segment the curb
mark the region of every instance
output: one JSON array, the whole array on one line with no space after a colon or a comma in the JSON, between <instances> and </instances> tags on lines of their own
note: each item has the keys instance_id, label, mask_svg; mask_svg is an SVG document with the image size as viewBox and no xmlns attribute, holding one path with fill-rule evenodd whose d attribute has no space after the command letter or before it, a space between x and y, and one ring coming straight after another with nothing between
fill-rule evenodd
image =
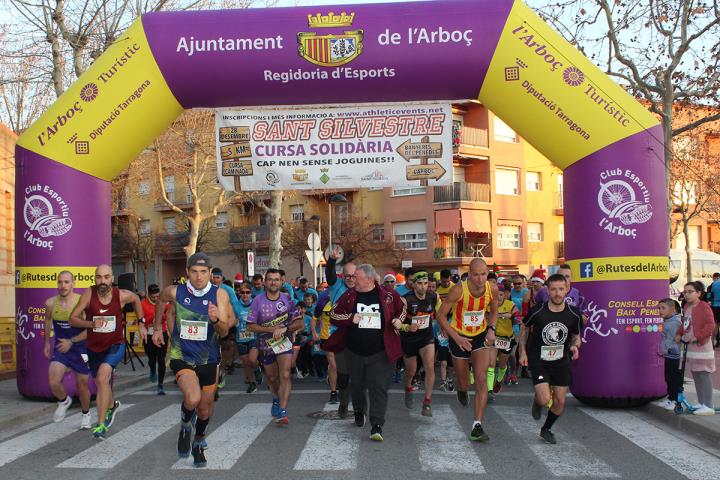
<instances>
[{"instance_id":1,"label":"curb","mask_svg":"<svg viewBox=\"0 0 720 480\"><path fill-rule=\"evenodd\" d=\"M713 417L703 417L685 413L681 414L676 414L653 404L649 404L641 408L655 419L665 424L690 434L699 435L712 442L716 443L720 442L720 426L713 424L717 422L708 421L708 418L712 419Z\"/></svg>"},{"instance_id":2,"label":"curb","mask_svg":"<svg viewBox=\"0 0 720 480\"><path fill-rule=\"evenodd\" d=\"M27 402L32 402L36 404L36 408L28 408L26 413L20 414L4 419L0 419L0 430L10 428L29 420L36 419L43 416L52 414L56 407L55 402L44 402L28 400L21 400ZM143 375L122 380L113 384L113 390L114 394L119 395L137 386L147 383L147 376Z\"/></svg>"}]
</instances>

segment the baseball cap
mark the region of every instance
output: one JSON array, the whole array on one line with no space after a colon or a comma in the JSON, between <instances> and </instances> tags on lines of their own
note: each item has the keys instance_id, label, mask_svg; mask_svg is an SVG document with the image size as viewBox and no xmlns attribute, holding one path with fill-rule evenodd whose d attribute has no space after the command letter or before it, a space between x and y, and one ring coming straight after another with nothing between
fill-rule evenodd
<instances>
[{"instance_id":1,"label":"baseball cap","mask_svg":"<svg viewBox=\"0 0 720 480\"><path fill-rule=\"evenodd\" d=\"M195 266L203 266L211 268L211 262L209 256L201 252L197 252L189 257L186 264L187 268Z\"/></svg>"},{"instance_id":2,"label":"baseball cap","mask_svg":"<svg viewBox=\"0 0 720 480\"><path fill-rule=\"evenodd\" d=\"M212 267L211 274L214 276L223 276L223 274L222 269L218 267L214 267L213 269Z\"/></svg>"}]
</instances>

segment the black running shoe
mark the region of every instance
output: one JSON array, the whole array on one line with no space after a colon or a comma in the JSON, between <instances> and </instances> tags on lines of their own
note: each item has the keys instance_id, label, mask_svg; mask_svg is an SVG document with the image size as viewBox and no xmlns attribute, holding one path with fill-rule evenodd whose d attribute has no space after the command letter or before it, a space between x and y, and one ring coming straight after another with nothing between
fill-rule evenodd
<instances>
[{"instance_id":1,"label":"black running shoe","mask_svg":"<svg viewBox=\"0 0 720 480\"><path fill-rule=\"evenodd\" d=\"M192 426L190 423L186 424L181 423L181 429L179 434L177 446L177 450L178 456L182 458L186 458L189 456L191 448Z\"/></svg>"},{"instance_id":2,"label":"black running shoe","mask_svg":"<svg viewBox=\"0 0 720 480\"><path fill-rule=\"evenodd\" d=\"M338 415L340 419L343 419L347 418L348 414L348 405L346 405L340 404L338 408Z\"/></svg>"},{"instance_id":3,"label":"black running shoe","mask_svg":"<svg viewBox=\"0 0 720 480\"><path fill-rule=\"evenodd\" d=\"M535 420L539 420L541 417L542 411L542 407L533 399L531 412L532 416Z\"/></svg>"},{"instance_id":4,"label":"black running shoe","mask_svg":"<svg viewBox=\"0 0 720 480\"><path fill-rule=\"evenodd\" d=\"M483 442L489 440L489 436L485 433L480 423L474 424L474 426L468 438L472 441L478 441Z\"/></svg>"},{"instance_id":5,"label":"black running shoe","mask_svg":"<svg viewBox=\"0 0 720 480\"><path fill-rule=\"evenodd\" d=\"M257 384L254 382L250 382L247 389L246 388L246 393L253 393L253 392L257 391Z\"/></svg>"},{"instance_id":6,"label":"black running shoe","mask_svg":"<svg viewBox=\"0 0 720 480\"><path fill-rule=\"evenodd\" d=\"M469 399L468 392L464 391L457 390L456 395L459 402L462 406L467 407L469 403Z\"/></svg>"},{"instance_id":7,"label":"black running shoe","mask_svg":"<svg viewBox=\"0 0 720 480\"><path fill-rule=\"evenodd\" d=\"M337 391L332 391L331 390L329 403L332 404L338 404L338 395Z\"/></svg>"},{"instance_id":8,"label":"black running shoe","mask_svg":"<svg viewBox=\"0 0 720 480\"><path fill-rule=\"evenodd\" d=\"M355 421L356 426L361 427L365 426L365 416L364 412L356 410L354 413Z\"/></svg>"},{"instance_id":9,"label":"black running shoe","mask_svg":"<svg viewBox=\"0 0 720 480\"><path fill-rule=\"evenodd\" d=\"M541 429L540 433L540 437L546 442L550 444L556 444L557 442L553 433L548 429Z\"/></svg>"},{"instance_id":10,"label":"black running shoe","mask_svg":"<svg viewBox=\"0 0 720 480\"><path fill-rule=\"evenodd\" d=\"M207 467L207 462L206 458L204 454L204 447L202 443L198 441L194 441L192 447L193 463L194 467L198 468Z\"/></svg>"},{"instance_id":11,"label":"black running shoe","mask_svg":"<svg viewBox=\"0 0 720 480\"><path fill-rule=\"evenodd\" d=\"M384 440L382 434L382 430L381 425L377 424L372 426L371 430L370 439L377 442L381 442Z\"/></svg>"}]
</instances>

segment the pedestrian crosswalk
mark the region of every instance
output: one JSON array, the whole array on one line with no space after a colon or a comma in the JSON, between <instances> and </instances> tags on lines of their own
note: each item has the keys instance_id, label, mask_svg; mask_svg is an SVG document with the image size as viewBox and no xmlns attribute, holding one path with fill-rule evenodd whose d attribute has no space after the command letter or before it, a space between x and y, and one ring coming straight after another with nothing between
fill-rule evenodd
<instances>
[{"instance_id":1,"label":"pedestrian crosswalk","mask_svg":"<svg viewBox=\"0 0 720 480\"><path fill-rule=\"evenodd\" d=\"M720 469L720 459L660 429L631 413L584 408L573 408L574 419L562 418L555 430L559 445L547 445L538 438L539 424L531 418L528 405L490 405L487 416L491 441L485 445L468 441L467 436L472 410L439 402L433 406L433 417L427 418L415 412L395 411L388 421L398 424L398 415L403 415L405 423L388 437L382 448L398 448L404 465L416 465L408 468L427 473L432 479L443 474L494 475L498 465L493 457L504 454L501 445L517 454L524 452L522 465L531 466L544 475L563 478L619 478L627 476L608 453L586 444L573 428L578 422L607 433L637 449L635 454L655 457L659 466L691 479L713 478ZM343 473L362 470L372 449L379 447L367 439L368 429L357 428L350 418L345 420L297 418L289 427L276 427L272 423L267 402L256 402L213 416L207 441L210 446L207 452L208 470L227 471L246 468L258 453L257 444L274 446L289 460L285 467L301 475L331 472ZM89 432L78 433L79 414L70 416L61 422L48 424L0 443L0 478L4 478L3 469L28 457L43 458L50 449L62 449L68 454L63 458L55 457L47 467L61 472L70 469L88 469L107 472L128 461L141 461L148 448L168 460L159 467L168 472L193 468L191 458L178 460L175 453L175 440L179 422L179 405L141 403L137 405L122 404L120 417L104 442L91 441ZM324 404L324 411L336 410L337 405ZM279 468L270 462L266 468Z\"/></svg>"}]
</instances>

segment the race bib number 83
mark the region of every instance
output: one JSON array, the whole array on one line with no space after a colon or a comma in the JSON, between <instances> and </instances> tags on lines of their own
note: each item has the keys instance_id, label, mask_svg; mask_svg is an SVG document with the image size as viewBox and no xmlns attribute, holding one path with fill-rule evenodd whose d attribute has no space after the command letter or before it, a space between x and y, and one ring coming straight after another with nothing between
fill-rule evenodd
<instances>
[{"instance_id":1,"label":"race bib number 83","mask_svg":"<svg viewBox=\"0 0 720 480\"><path fill-rule=\"evenodd\" d=\"M203 321L196 321L184 320L180 319L180 338L185 340L196 341L203 341L207 340L207 323Z\"/></svg>"}]
</instances>

